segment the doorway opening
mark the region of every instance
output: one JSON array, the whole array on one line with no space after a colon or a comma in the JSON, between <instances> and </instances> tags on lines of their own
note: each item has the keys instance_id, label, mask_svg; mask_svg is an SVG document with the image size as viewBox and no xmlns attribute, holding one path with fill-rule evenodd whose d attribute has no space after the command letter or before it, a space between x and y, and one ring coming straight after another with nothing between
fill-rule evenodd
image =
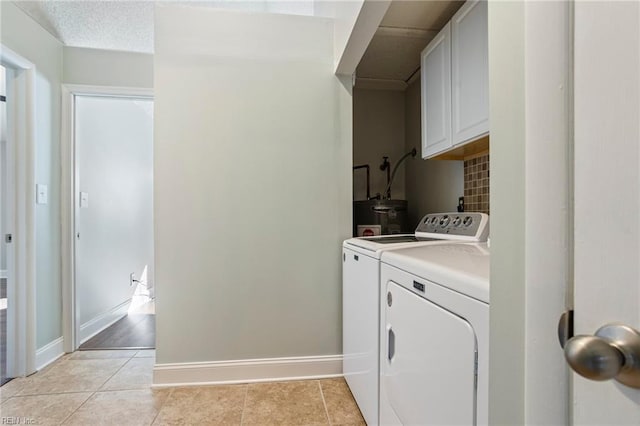
<instances>
[{"instance_id":1,"label":"doorway opening","mask_svg":"<svg viewBox=\"0 0 640 426\"><path fill-rule=\"evenodd\" d=\"M36 371L35 287L36 275L35 261L36 249L35 226L35 147L36 143L35 96L36 66L2 44L0 48L0 66L2 91L0 105L0 247L0 274L1 292L0 296L1 336L1 375L0 380L3 384L10 379L28 375Z\"/></svg>"},{"instance_id":2,"label":"doorway opening","mask_svg":"<svg viewBox=\"0 0 640 426\"><path fill-rule=\"evenodd\" d=\"M153 100L150 93L133 93L124 89L111 89L67 86L66 100L71 174L69 195L70 207L70 245L71 263L69 267L71 282L68 306L74 313L64 317L71 320L74 335L72 347L67 350L140 349L155 349L155 303L153 280L154 265L153 260Z\"/></svg>"},{"instance_id":3,"label":"doorway opening","mask_svg":"<svg viewBox=\"0 0 640 426\"><path fill-rule=\"evenodd\" d=\"M7 258L8 244L6 239L8 234L6 219L9 214L8 196L8 175L7 171L9 163L8 154L6 104L6 69L0 65L0 236L2 239L0 242L0 387L10 380L7 373L7 349L8 345L7 324L7 309L8 305L7 290L8 273Z\"/></svg>"}]
</instances>

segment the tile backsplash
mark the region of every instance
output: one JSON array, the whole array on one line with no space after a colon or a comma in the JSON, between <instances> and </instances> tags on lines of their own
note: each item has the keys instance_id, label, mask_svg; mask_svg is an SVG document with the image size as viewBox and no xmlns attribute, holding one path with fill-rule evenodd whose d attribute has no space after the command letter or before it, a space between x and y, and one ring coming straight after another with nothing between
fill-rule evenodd
<instances>
[{"instance_id":1,"label":"tile backsplash","mask_svg":"<svg viewBox=\"0 0 640 426\"><path fill-rule=\"evenodd\" d=\"M464 161L464 195L465 211L476 212L489 213L489 152L476 157L468 159Z\"/></svg>"}]
</instances>

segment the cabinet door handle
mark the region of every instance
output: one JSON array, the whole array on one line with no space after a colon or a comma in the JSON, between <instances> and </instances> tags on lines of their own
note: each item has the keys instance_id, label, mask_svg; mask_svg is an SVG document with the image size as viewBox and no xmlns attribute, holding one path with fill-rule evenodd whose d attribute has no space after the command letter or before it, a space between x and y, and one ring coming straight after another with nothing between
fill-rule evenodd
<instances>
[{"instance_id":1,"label":"cabinet door handle","mask_svg":"<svg viewBox=\"0 0 640 426\"><path fill-rule=\"evenodd\" d=\"M391 361L395 354L395 334L390 326L389 325L388 332L388 360Z\"/></svg>"}]
</instances>

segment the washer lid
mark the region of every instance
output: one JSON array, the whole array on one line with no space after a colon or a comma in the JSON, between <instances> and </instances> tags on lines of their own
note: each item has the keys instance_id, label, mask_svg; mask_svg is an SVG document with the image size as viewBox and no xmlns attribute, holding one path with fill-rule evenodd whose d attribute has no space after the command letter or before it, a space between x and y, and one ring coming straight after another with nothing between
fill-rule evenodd
<instances>
[{"instance_id":1,"label":"washer lid","mask_svg":"<svg viewBox=\"0 0 640 426\"><path fill-rule=\"evenodd\" d=\"M368 255L379 258L382 250L393 250L411 247L428 244L445 243L451 241L440 238L417 238L412 234L396 234L395 235L368 237L357 237L345 240L344 239L343 246L361 252L369 252Z\"/></svg>"},{"instance_id":2,"label":"washer lid","mask_svg":"<svg viewBox=\"0 0 640 426\"><path fill-rule=\"evenodd\" d=\"M489 250L486 243L460 243L454 244L446 243L435 245L428 245L385 252L382 253L381 260L385 263L435 283L489 304L490 296L489 274L490 264Z\"/></svg>"}]
</instances>

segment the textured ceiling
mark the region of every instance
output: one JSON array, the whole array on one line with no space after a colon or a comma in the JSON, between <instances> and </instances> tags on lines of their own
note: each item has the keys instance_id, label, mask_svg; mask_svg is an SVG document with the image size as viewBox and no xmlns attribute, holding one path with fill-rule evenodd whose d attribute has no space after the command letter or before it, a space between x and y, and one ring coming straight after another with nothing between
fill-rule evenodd
<instances>
[{"instance_id":1,"label":"textured ceiling","mask_svg":"<svg viewBox=\"0 0 640 426\"><path fill-rule=\"evenodd\" d=\"M15 1L14 3L48 31L67 46L151 53L154 49L154 1L113 0L109 1L87 0L68 1L51 0L47 1ZM198 0L194 1L176 0L164 1L188 6L209 7L225 9L308 15L313 15L313 0L284 1L280 0Z\"/></svg>"},{"instance_id":2,"label":"textured ceiling","mask_svg":"<svg viewBox=\"0 0 640 426\"><path fill-rule=\"evenodd\" d=\"M14 3L67 46L153 53L154 1L141 1L121 0L103 1L91 0L65 1L52 0L48 1L18 1ZM419 68L419 57L422 50L462 5L464 1L450 0L393 0L380 26L357 68L357 78L406 82ZM280 13L313 14L313 0L286 1L242 0L188 1L173 0L185 5L190 5Z\"/></svg>"},{"instance_id":3,"label":"textured ceiling","mask_svg":"<svg viewBox=\"0 0 640 426\"><path fill-rule=\"evenodd\" d=\"M19 1L15 3L48 31L66 45L70 46L151 53L153 48L154 4L150 1L124 1Z\"/></svg>"}]
</instances>

